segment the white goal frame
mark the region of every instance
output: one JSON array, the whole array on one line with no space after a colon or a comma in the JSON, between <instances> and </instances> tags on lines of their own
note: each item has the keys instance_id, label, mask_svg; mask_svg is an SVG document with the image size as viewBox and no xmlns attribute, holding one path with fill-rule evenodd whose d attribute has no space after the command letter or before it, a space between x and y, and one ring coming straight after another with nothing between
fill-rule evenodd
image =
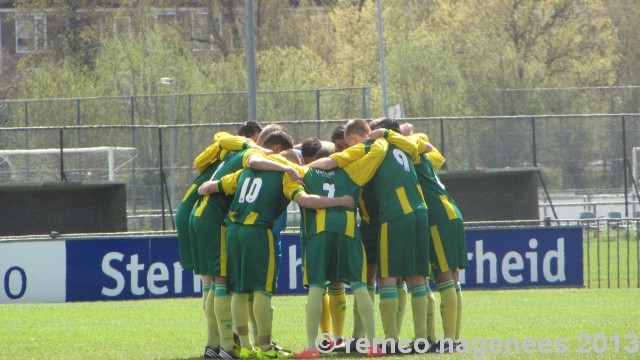
<instances>
[{"instance_id":1,"label":"white goal frame","mask_svg":"<svg viewBox=\"0 0 640 360\"><path fill-rule=\"evenodd\" d=\"M110 147L105 146L101 147L73 148L64 148L62 149L62 154L85 153L107 153L108 165L109 181L115 181L115 172L132 161L134 161L138 156L137 149L132 147ZM0 158L3 155L28 155L51 154L59 154L61 150L60 148L52 148L48 149L28 149L0 150ZM115 165L115 151L125 151L134 154L129 160L117 167Z\"/></svg>"}]
</instances>

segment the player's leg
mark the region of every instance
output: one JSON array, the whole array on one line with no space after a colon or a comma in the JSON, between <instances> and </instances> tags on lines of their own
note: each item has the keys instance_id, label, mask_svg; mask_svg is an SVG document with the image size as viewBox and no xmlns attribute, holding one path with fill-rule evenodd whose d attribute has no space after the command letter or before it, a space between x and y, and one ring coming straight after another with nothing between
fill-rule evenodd
<instances>
[{"instance_id":1,"label":"player's leg","mask_svg":"<svg viewBox=\"0 0 640 360\"><path fill-rule=\"evenodd\" d=\"M329 307L331 315L332 329L332 334L336 340L336 349L344 348L344 327L346 318L347 300L344 285L342 282L334 282L328 286L329 300Z\"/></svg>"},{"instance_id":2,"label":"player's leg","mask_svg":"<svg viewBox=\"0 0 640 360\"><path fill-rule=\"evenodd\" d=\"M399 337L397 330L396 320L398 309L397 276L390 275L394 273L392 253L389 246L389 238L388 223L386 222L380 225L378 265L380 276L378 280L380 288L380 296L379 309L383 327L385 338L398 341Z\"/></svg>"},{"instance_id":3,"label":"player's leg","mask_svg":"<svg viewBox=\"0 0 640 360\"><path fill-rule=\"evenodd\" d=\"M321 305L321 318L319 326L322 333L329 334L331 333L331 320L330 305L330 301L328 292L328 288L325 288L323 293Z\"/></svg>"},{"instance_id":4,"label":"player's leg","mask_svg":"<svg viewBox=\"0 0 640 360\"><path fill-rule=\"evenodd\" d=\"M427 292L427 298L428 302L427 307L427 338L429 341L430 345L436 342L437 337L435 331L436 327L436 323L435 310L436 304L435 297L429 285L429 281L428 277L425 281L425 288Z\"/></svg>"},{"instance_id":5,"label":"player's leg","mask_svg":"<svg viewBox=\"0 0 640 360\"><path fill-rule=\"evenodd\" d=\"M404 317L406 310L408 290L405 281L398 277L398 282L396 286L398 295L398 312L396 316L396 325L399 336L401 334Z\"/></svg>"},{"instance_id":6,"label":"player's leg","mask_svg":"<svg viewBox=\"0 0 640 360\"><path fill-rule=\"evenodd\" d=\"M455 337L455 341L459 341L460 337L461 329L461 325L463 306L463 300L461 288L458 278L458 273L454 271L453 276L457 298L457 311Z\"/></svg>"}]
</instances>

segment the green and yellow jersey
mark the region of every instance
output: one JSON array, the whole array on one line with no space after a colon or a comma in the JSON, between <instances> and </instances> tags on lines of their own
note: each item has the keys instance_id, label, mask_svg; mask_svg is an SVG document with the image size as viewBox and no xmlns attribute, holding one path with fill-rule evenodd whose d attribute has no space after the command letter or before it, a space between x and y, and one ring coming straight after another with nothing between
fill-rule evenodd
<instances>
[{"instance_id":1,"label":"green and yellow jersey","mask_svg":"<svg viewBox=\"0 0 640 360\"><path fill-rule=\"evenodd\" d=\"M360 144L350 147L339 153L334 153L330 157L334 160L352 176L359 176L360 181L371 179L367 182L375 197L378 208L378 222L384 223L417 210L427 210L421 193L412 159L419 156L417 145L408 139L400 139L396 141L402 143L401 147L389 143L386 139L381 138L374 141L366 141ZM387 137L391 134L387 130L383 136Z\"/></svg>"},{"instance_id":2,"label":"green and yellow jersey","mask_svg":"<svg viewBox=\"0 0 640 360\"><path fill-rule=\"evenodd\" d=\"M356 184L345 170L338 168L328 171L324 171L319 169L302 167L295 167L303 177L304 188L294 189L291 195L293 201L301 192L332 198L350 195L356 200L360 191L360 186ZM312 237L321 232L332 232L346 235L360 240L360 235L356 228L355 213L356 215L356 206L352 208L338 207L334 207L323 209L315 209L301 208L303 219L303 232L305 236Z\"/></svg>"}]
</instances>

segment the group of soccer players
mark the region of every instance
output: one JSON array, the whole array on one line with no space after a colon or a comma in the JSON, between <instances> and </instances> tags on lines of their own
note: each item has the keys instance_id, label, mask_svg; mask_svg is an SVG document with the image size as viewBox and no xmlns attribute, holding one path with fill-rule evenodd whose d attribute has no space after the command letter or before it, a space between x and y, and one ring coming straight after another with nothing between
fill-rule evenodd
<instances>
[{"instance_id":1,"label":"group of soccer players","mask_svg":"<svg viewBox=\"0 0 640 360\"><path fill-rule=\"evenodd\" d=\"M334 325L329 347L335 351L361 351L359 339L368 339L367 355L372 357L411 352L455 352L456 340L460 338L462 297L456 271L467 267L466 244L461 214L435 172L444 164L444 158L430 143L426 134L414 134L410 124L399 125L395 120L383 118L367 122L363 119L354 119L334 130L329 143L311 137L294 150L294 141L283 127L273 124L262 129L259 123L250 120L240 127L237 137L223 132L216 134L212 145L196 158L195 165L200 174L184 197L176 217L182 266L201 276L203 281L203 302L208 332L204 358L286 358L294 356L293 352L280 347L272 341L272 316L271 297L275 292L281 252L279 234L290 200L299 204L302 215L300 234L303 260L303 283L309 290L306 308L307 348L295 354L295 358L319 358L318 329L329 334L329 317ZM399 339L409 292L411 297L415 341L409 344L400 344ZM348 284L355 298L353 335L345 341L343 334L346 310L344 284ZM434 280L439 290L444 343L435 342L435 299L428 285L429 279ZM385 338L395 341L376 345L374 307L376 283L380 293L379 308Z\"/></svg>"}]
</instances>

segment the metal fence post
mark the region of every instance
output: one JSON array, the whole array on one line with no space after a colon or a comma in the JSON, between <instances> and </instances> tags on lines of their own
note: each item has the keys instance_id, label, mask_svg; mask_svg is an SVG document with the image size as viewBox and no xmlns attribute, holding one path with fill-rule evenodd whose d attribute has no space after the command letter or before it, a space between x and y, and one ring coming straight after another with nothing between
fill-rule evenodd
<instances>
[{"instance_id":1,"label":"metal fence post","mask_svg":"<svg viewBox=\"0 0 640 360\"><path fill-rule=\"evenodd\" d=\"M24 116L25 126L27 129L29 125L28 107L28 101L24 101ZM29 161L29 157L27 154L26 159L26 176L27 182L29 179L30 172L29 170L30 166ZM29 150L29 131L28 128L25 132L25 149Z\"/></svg>"},{"instance_id":2,"label":"metal fence post","mask_svg":"<svg viewBox=\"0 0 640 360\"><path fill-rule=\"evenodd\" d=\"M162 138L162 128L159 126L158 131L159 148L158 146L159 154L159 175L160 179L159 186L159 190L161 197L161 206L162 226L162 230L166 230L165 210L164 197L163 186L164 188L164 180L165 180L163 172L163 161Z\"/></svg>"},{"instance_id":3,"label":"metal fence post","mask_svg":"<svg viewBox=\"0 0 640 360\"><path fill-rule=\"evenodd\" d=\"M130 100L130 119L132 127L131 132L131 144L135 149L136 141L136 135L134 124L135 126L135 97L131 95ZM132 177L133 187L132 194L133 192L132 203L132 209L134 216L136 212L137 202L137 195L136 172L136 159L134 159L132 165Z\"/></svg>"},{"instance_id":4,"label":"metal fence post","mask_svg":"<svg viewBox=\"0 0 640 360\"><path fill-rule=\"evenodd\" d=\"M627 159L628 161L626 150L626 137L625 116L621 116L622 128L622 138L623 160L623 165L622 163L623 169L624 187L625 209L625 217L629 217L628 206L628 193L627 170Z\"/></svg>"},{"instance_id":5,"label":"metal fence post","mask_svg":"<svg viewBox=\"0 0 640 360\"><path fill-rule=\"evenodd\" d=\"M188 93L187 97L188 103L187 101L188 109L188 124L192 125L192 95ZM190 126L189 129L189 159L193 159L193 128ZM189 165L190 175L194 170L194 166L192 161L189 161Z\"/></svg>"},{"instance_id":6,"label":"metal fence post","mask_svg":"<svg viewBox=\"0 0 640 360\"><path fill-rule=\"evenodd\" d=\"M317 122L316 125L316 137L320 139L320 116L321 118L320 109L320 90L315 88L316 111L316 118Z\"/></svg>"},{"instance_id":7,"label":"metal fence post","mask_svg":"<svg viewBox=\"0 0 640 360\"><path fill-rule=\"evenodd\" d=\"M362 88L362 118L365 119L367 118L368 112L367 114L366 97L367 99L366 92L366 88L364 85Z\"/></svg>"}]
</instances>

